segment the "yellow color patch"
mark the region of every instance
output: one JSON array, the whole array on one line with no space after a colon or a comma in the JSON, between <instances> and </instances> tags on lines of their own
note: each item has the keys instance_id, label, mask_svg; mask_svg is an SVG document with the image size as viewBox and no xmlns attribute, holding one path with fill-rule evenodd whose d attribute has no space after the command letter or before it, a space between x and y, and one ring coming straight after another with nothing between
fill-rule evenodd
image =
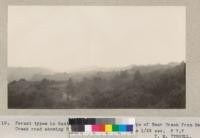
<instances>
[{"instance_id":1,"label":"yellow color patch","mask_svg":"<svg viewBox=\"0 0 200 138\"><path fill-rule=\"evenodd\" d=\"M112 132L112 125L105 125L105 132Z\"/></svg>"}]
</instances>

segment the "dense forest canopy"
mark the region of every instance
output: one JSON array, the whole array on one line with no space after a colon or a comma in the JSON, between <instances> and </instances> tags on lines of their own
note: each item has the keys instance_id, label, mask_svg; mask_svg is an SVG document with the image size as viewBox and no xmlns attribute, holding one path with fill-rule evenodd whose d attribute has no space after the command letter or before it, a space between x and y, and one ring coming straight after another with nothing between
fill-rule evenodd
<instances>
[{"instance_id":1,"label":"dense forest canopy","mask_svg":"<svg viewBox=\"0 0 200 138\"><path fill-rule=\"evenodd\" d=\"M157 65L141 66L135 66L128 68L110 71L98 71L79 73L71 73L43 74L41 72L36 74L32 73L28 78L16 76L12 73L12 79L9 80L8 89L8 108L28 109L26 108L35 109L46 109L83 108L153 108L185 108L186 100L186 65L184 61L178 64Z\"/></svg>"}]
</instances>

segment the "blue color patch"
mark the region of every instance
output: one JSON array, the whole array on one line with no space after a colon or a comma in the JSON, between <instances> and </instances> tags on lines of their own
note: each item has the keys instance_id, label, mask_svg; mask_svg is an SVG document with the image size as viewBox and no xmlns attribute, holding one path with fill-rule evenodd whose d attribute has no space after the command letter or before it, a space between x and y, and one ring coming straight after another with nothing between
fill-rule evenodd
<instances>
[{"instance_id":1,"label":"blue color patch","mask_svg":"<svg viewBox=\"0 0 200 138\"><path fill-rule=\"evenodd\" d=\"M126 132L127 130L127 126L125 125L119 125L119 131L122 132Z\"/></svg>"}]
</instances>

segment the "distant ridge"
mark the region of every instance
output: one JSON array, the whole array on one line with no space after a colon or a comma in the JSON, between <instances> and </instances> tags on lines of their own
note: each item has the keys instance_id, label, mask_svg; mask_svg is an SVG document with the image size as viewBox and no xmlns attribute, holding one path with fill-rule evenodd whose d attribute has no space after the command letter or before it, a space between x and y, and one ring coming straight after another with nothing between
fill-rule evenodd
<instances>
[{"instance_id":1,"label":"distant ridge","mask_svg":"<svg viewBox=\"0 0 200 138\"><path fill-rule=\"evenodd\" d=\"M28 80L32 79L33 76L37 74L42 75L48 74L49 75L53 73L49 70L44 68L34 67L8 67L8 82L15 80L18 80L24 78L22 79L26 79Z\"/></svg>"},{"instance_id":2,"label":"distant ridge","mask_svg":"<svg viewBox=\"0 0 200 138\"><path fill-rule=\"evenodd\" d=\"M90 77L97 76L99 75L105 77L103 78L111 77L111 75L114 75L122 71L126 71L130 74L133 74L138 70L143 73L146 73L158 70L168 69L169 68L174 67L180 64L181 63L171 62L167 64L162 64L142 65L132 65L124 67L109 68L95 67L87 69L83 69L79 71L69 72L54 72L50 70L45 68L35 67L8 67L8 82L10 82L14 80L24 79L34 81L39 81L43 79L46 79L58 81L68 80L70 78L77 79L79 80L84 78L85 77Z\"/></svg>"}]
</instances>

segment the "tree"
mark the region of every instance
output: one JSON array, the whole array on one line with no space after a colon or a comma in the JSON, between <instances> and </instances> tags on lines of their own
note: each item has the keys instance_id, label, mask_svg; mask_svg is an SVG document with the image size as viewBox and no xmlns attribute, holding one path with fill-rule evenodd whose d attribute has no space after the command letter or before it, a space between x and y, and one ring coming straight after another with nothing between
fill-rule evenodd
<instances>
[{"instance_id":1,"label":"tree","mask_svg":"<svg viewBox=\"0 0 200 138\"><path fill-rule=\"evenodd\" d=\"M143 79L143 78L139 70L137 70L134 75L134 80L137 81L142 81Z\"/></svg>"},{"instance_id":2,"label":"tree","mask_svg":"<svg viewBox=\"0 0 200 138\"><path fill-rule=\"evenodd\" d=\"M122 79L127 79L129 75L127 71L121 71L119 75L119 78Z\"/></svg>"},{"instance_id":3,"label":"tree","mask_svg":"<svg viewBox=\"0 0 200 138\"><path fill-rule=\"evenodd\" d=\"M70 78L69 78L67 82L66 91L67 94L70 95L75 95L75 89L73 80Z\"/></svg>"},{"instance_id":4,"label":"tree","mask_svg":"<svg viewBox=\"0 0 200 138\"><path fill-rule=\"evenodd\" d=\"M132 86L131 86L133 89L138 88L142 88L144 85L144 79L142 75L139 70L137 70L134 75Z\"/></svg>"}]
</instances>

